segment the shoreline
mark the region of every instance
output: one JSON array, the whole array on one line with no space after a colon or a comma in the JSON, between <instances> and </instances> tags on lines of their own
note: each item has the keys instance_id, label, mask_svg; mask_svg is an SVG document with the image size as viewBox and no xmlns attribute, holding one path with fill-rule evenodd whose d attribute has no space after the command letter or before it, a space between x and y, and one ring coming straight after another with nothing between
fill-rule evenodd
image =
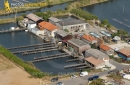
<instances>
[{"instance_id":1,"label":"shoreline","mask_svg":"<svg viewBox=\"0 0 130 85\"><path fill-rule=\"evenodd\" d=\"M35 10L47 7L58 5L70 2L73 2L75 0L68 0L68 1L56 3L54 4L49 4L48 6L48 4L45 6L44 6L33 8L23 9L22 7L19 11L19 8L15 9L16 8L12 8L12 10L17 10L18 9L17 13L24 12L28 11ZM2 9L0 9L0 12L3 12L1 13L0 14L0 16L4 16L12 14L15 14L17 12L15 11L10 12L6 13L5 14L6 11Z\"/></svg>"},{"instance_id":2,"label":"shoreline","mask_svg":"<svg viewBox=\"0 0 130 85\"><path fill-rule=\"evenodd\" d=\"M99 4L107 2L109 2L109 0L106 0L98 2L95 3L82 6L80 8L89 6Z\"/></svg>"},{"instance_id":3,"label":"shoreline","mask_svg":"<svg viewBox=\"0 0 130 85\"><path fill-rule=\"evenodd\" d=\"M8 19L12 19L12 21L9 22L6 22L6 23L0 22L0 24L7 24L7 23L12 23L17 21L14 20L15 18L5 18L5 19L0 19L0 21L5 21L6 20L7 21ZM104 2L106 2L110 0L104 0L104 1L96 2L96 3L90 3L90 4L87 4L83 6L80 6L80 8L85 7L85 6L90 6L90 5L99 4ZM74 4L76 1L73 2L73 0L67 1L62 3L54 4L53 5L48 5L48 8L49 6L54 6L54 5L63 4L68 2L73 2L72 4ZM23 11L20 11L18 13L20 13L20 12L26 12L26 11L36 10L36 9L23 10ZM13 12L13 13L10 13L5 15L16 14ZM60 16L60 14L56 14L57 17L59 15ZM0 16L5 16L0 14ZM37 9L40 9L40 8L37 8ZM43 6L42 8L44 8ZM69 14L70 12L68 12ZM68 10L65 10L68 11ZM70 5L69 6L70 6ZM47 6L46 7L47 7ZM55 15L54 15L55 16ZM76 15L75 16L76 16ZM20 16L19 16L20 17ZM18 17L17 17L18 18Z\"/></svg>"}]
</instances>

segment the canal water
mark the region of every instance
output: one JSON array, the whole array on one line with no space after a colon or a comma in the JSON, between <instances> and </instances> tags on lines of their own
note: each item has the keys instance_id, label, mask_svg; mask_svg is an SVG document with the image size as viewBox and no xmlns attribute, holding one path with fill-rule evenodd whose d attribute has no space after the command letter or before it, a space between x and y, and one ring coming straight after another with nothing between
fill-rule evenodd
<instances>
[{"instance_id":1,"label":"canal water","mask_svg":"<svg viewBox=\"0 0 130 85\"><path fill-rule=\"evenodd\" d=\"M10 15L0 16L0 19L2 19L2 18L10 18L10 17L15 17L15 15L17 16L20 16L24 14L34 13L33 12L44 12L48 10L51 10L51 11L57 11L57 10L62 9L62 10L65 10L66 7L69 3L71 3L71 2L67 2L62 4L54 5L54 6L48 6L48 7L45 7L40 9L36 9L36 10L30 10L31 11L21 12L16 14L16 13L15 14L9 14ZM10 3L14 3L10 1ZM0 4L1 5L1 3ZM31 0L30 0L31 1ZM33 1L34 1L34 0ZM0 1L1 2L1 1ZM1 6L0 7L1 7Z\"/></svg>"},{"instance_id":2,"label":"canal water","mask_svg":"<svg viewBox=\"0 0 130 85\"><path fill-rule=\"evenodd\" d=\"M17 46L21 46L35 44L43 43L43 40L31 33L23 31L19 32L15 32L9 33L0 34L0 44L7 48L15 47ZM77 64L79 62L71 62L67 63L64 61L71 59L71 57L65 57L67 58L63 58L51 60L38 62L34 63L35 66L39 69L44 72L49 72L55 74L64 74L74 72L77 70L71 69L64 69L64 66L73 64ZM17 54L18 57L25 61L31 61L35 58L33 57L39 57L51 55L57 54L62 52L58 51L51 51L53 52L37 53L38 54L24 55L24 56L20 54ZM8 28L12 27L17 27L16 23L8 23L10 24L6 24L0 25L0 30L10 29ZM73 17L69 16L67 17L59 17L59 19L69 20L76 19L78 18ZM20 50L16 50L14 51L19 51ZM13 51L15 50L11 50Z\"/></svg>"},{"instance_id":3,"label":"canal water","mask_svg":"<svg viewBox=\"0 0 130 85\"><path fill-rule=\"evenodd\" d=\"M129 12L130 4L130 0L108 0L110 1L94 5L83 7L82 9L98 16L100 20L101 18L101 20L104 19L108 19L109 22L114 26L119 29L123 29L130 33L130 10Z\"/></svg>"}]
</instances>

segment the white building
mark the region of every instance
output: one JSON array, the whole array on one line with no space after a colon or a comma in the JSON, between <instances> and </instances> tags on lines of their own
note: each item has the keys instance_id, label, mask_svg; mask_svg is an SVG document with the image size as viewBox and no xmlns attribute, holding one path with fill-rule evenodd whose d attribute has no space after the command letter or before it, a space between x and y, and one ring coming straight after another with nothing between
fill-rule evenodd
<instances>
[{"instance_id":1,"label":"white building","mask_svg":"<svg viewBox=\"0 0 130 85\"><path fill-rule=\"evenodd\" d=\"M66 20L61 20L54 17L50 17L49 20L49 22L64 30L65 29L71 32L81 32L86 30L89 25L89 24L85 22L87 21L81 20L73 20L67 21L69 20L64 21Z\"/></svg>"}]
</instances>

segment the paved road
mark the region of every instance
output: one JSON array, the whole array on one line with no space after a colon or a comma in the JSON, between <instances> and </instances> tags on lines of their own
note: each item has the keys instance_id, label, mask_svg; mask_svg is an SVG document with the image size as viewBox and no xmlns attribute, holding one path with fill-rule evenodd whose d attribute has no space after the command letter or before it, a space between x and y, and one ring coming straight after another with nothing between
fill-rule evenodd
<instances>
[{"instance_id":1,"label":"paved road","mask_svg":"<svg viewBox=\"0 0 130 85\"><path fill-rule=\"evenodd\" d=\"M81 77L73 79L61 80L61 82L62 82L66 85L85 85L88 81L87 80L90 76L94 76L92 75L87 75L89 76ZM117 67L114 69L119 70L126 68L130 68L130 65L124 65L119 63L112 60L110 60L110 63L114 65L115 66ZM104 72L97 73L97 75L101 76L99 77L107 75L108 71L106 71ZM48 84L49 85L56 85L57 82L52 83ZM94 73L94 75L95 75L95 74ZM59 79L59 81L60 81L60 80Z\"/></svg>"}]
</instances>

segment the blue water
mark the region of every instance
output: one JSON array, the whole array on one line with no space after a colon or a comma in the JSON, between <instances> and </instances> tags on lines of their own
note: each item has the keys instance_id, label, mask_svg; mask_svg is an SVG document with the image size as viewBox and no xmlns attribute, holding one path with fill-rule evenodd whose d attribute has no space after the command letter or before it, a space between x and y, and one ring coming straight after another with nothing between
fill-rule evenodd
<instances>
[{"instance_id":1,"label":"blue water","mask_svg":"<svg viewBox=\"0 0 130 85\"><path fill-rule=\"evenodd\" d=\"M0 34L0 44L7 48L15 47L20 46L28 45L32 44L36 44L43 43L43 40L40 38L31 33L25 32L26 31L22 31L20 32L16 32L8 33ZM71 59L71 56L70 58L68 57L64 58L62 58L53 60L43 61L34 63L34 64L37 68L43 72L50 72L54 74L60 74L58 73L62 74L74 72L77 70L71 69L64 69L64 66L72 64L77 64L77 62L72 62L68 63L64 62L69 59ZM51 51L53 52L37 53L38 54L24 55L24 56L20 54L17 54L17 56L21 59L25 61L31 61L35 58L33 57L40 57L50 55L52 55L57 54L62 52L58 51ZM10 24L6 24L0 25L0 30L10 29L10 27L17 27L16 23L8 23ZM75 19L74 17L66 17L66 18L64 17L64 19L68 19L70 20L74 18ZM21 49L24 50L35 49L33 48L23 48L25 49ZM15 50L11 50L12 52L19 51L21 51L17 49ZM63 18L59 18L62 19L63 19Z\"/></svg>"},{"instance_id":2,"label":"blue water","mask_svg":"<svg viewBox=\"0 0 130 85\"><path fill-rule=\"evenodd\" d=\"M101 18L101 20L104 19L108 19L109 22L114 26L119 29L123 29L130 33L130 10L129 12L130 4L130 0L111 0L108 2L98 4L85 7L82 8L82 9L98 16L100 20ZM116 21L115 20L115 19L119 21L118 22Z\"/></svg>"},{"instance_id":3,"label":"blue water","mask_svg":"<svg viewBox=\"0 0 130 85\"><path fill-rule=\"evenodd\" d=\"M71 3L71 2L68 2L63 4L54 5L54 6L48 6L48 7L45 7L40 9L32 10L31 11L21 12L21 13L17 13L17 14L9 14L10 15L0 16L0 19L2 19L2 18L10 18L10 17L15 17L15 15L17 16L20 16L24 14L28 14L32 12L33 13L33 12L44 12L48 10L51 10L51 11L56 11L60 9L65 10L66 7L69 3ZM33 1L36 1L36 0L33 0ZM0 3L0 5L2 4ZM32 1L32 0L29 0ZM1 1L0 1L1 2ZM11 2L10 3L11 3ZM1 7L1 6L0 7Z\"/></svg>"}]
</instances>

